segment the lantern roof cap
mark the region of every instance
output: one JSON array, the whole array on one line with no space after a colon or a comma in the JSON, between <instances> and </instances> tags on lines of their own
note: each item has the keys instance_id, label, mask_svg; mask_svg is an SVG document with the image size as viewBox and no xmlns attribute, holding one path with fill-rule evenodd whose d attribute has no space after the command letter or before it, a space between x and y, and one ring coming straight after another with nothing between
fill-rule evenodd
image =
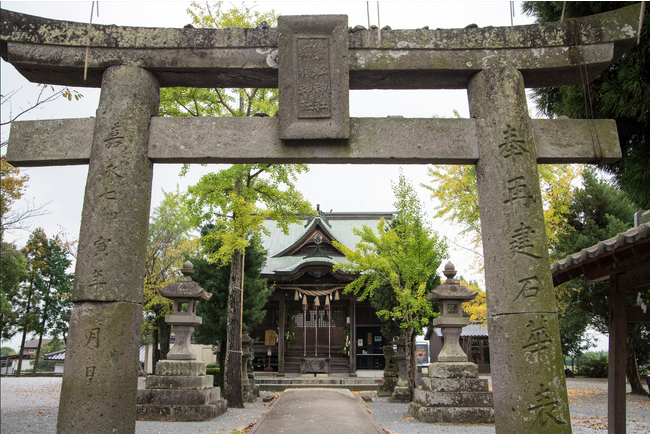
<instances>
[{"instance_id":1,"label":"lantern roof cap","mask_svg":"<svg viewBox=\"0 0 650 434\"><path fill-rule=\"evenodd\" d=\"M453 300L468 301L473 300L479 292L470 290L466 286L462 285L454 279L456 273L455 266L449 261L445 266L443 273L448 279L432 292L425 297L429 302L441 300Z\"/></svg>"},{"instance_id":2,"label":"lantern roof cap","mask_svg":"<svg viewBox=\"0 0 650 434\"><path fill-rule=\"evenodd\" d=\"M213 294L208 293L198 284L192 280L191 276L194 272L193 264L189 261L186 261L181 269L181 273L185 276L179 281L168 285L163 288L159 289L159 293L164 297L171 299L183 298L187 298L201 300L208 300Z\"/></svg>"}]
</instances>

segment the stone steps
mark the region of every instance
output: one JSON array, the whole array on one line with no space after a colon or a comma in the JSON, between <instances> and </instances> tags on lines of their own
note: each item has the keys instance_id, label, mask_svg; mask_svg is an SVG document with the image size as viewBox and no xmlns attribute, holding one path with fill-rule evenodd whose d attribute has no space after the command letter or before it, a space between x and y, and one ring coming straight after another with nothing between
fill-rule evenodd
<instances>
[{"instance_id":1,"label":"stone steps","mask_svg":"<svg viewBox=\"0 0 650 434\"><path fill-rule=\"evenodd\" d=\"M255 378L256 385L258 385L261 391L273 391L271 392L283 391L289 388L327 388L348 389L352 391L372 391L377 390L379 385L383 383L383 378L361 377L324 377L303 376L299 377L274 377L270 378L260 377Z\"/></svg>"}]
</instances>

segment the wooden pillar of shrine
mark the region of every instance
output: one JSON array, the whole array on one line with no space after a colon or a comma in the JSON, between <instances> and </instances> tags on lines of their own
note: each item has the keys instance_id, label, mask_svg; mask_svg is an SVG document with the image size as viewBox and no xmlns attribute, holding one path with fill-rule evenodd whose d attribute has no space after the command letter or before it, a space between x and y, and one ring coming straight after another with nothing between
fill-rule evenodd
<instances>
[{"instance_id":1,"label":"wooden pillar of shrine","mask_svg":"<svg viewBox=\"0 0 650 434\"><path fill-rule=\"evenodd\" d=\"M284 376L285 374L284 361L285 363L285 342L284 338L285 334L285 300L281 299L279 302L279 319L278 342L278 376Z\"/></svg>"},{"instance_id":2,"label":"wooden pillar of shrine","mask_svg":"<svg viewBox=\"0 0 650 434\"><path fill-rule=\"evenodd\" d=\"M611 274L609 284L610 293L609 302L609 316L610 320L609 329L608 372L608 434L622 434L626 432L626 330L627 326L626 309L626 298L625 291L618 287L618 275Z\"/></svg>"}]
</instances>

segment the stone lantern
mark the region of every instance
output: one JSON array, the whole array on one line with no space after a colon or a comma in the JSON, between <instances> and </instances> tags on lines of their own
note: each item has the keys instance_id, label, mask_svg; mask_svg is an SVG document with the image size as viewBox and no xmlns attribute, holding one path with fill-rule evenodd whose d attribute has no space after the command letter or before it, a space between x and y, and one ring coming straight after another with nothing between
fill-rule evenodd
<instances>
[{"instance_id":1,"label":"stone lantern","mask_svg":"<svg viewBox=\"0 0 650 434\"><path fill-rule=\"evenodd\" d=\"M156 374L146 377L145 388L138 390L136 412L138 421L204 421L212 419L226 412L226 402L221 398L220 387L214 387L214 375L206 375L206 362L198 361L190 346L190 340L195 327L202 324L202 318L196 315L196 304L198 300L208 300L212 294L208 294L196 283L190 277L194 273L193 264L187 260L181 270L184 276L182 280L159 290L161 295L173 301L173 314L165 316L165 321L173 326L176 340L166 359L158 361L155 368Z\"/></svg>"},{"instance_id":2,"label":"stone lantern","mask_svg":"<svg viewBox=\"0 0 650 434\"><path fill-rule=\"evenodd\" d=\"M159 290L161 295L173 301L173 314L165 316L165 322L172 325L176 340L173 346L167 356L168 360L195 360L196 356L191 349L191 337L194 331L194 327L198 326L202 324L202 318L196 315L196 304L198 300L207 300L213 295L207 293L196 283L192 281L191 276L194 272L193 265L190 261L186 261L183 265L181 271L184 276L182 280L171 284Z\"/></svg>"},{"instance_id":3,"label":"stone lantern","mask_svg":"<svg viewBox=\"0 0 650 434\"><path fill-rule=\"evenodd\" d=\"M409 405L409 413L421 422L434 423L494 423L493 397L486 378L478 378L478 365L469 362L458 341L463 327L469 324L469 318L462 316L462 303L474 299L478 293L470 290L453 279L457 272L450 261L445 267L444 274L448 279L425 298L431 302L440 301L441 316L433 321L434 327L440 327L445 342L438 356L438 362L430 364L428 376L422 378L422 384L414 392L413 400Z\"/></svg>"},{"instance_id":4,"label":"stone lantern","mask_svg":"<svg viewBox=\"0 0 650 434\"><path fill-rule=\"evenodd\" d=\"M446 282L442 284L430 294L425 297L429 302L440 301L440 317L433 320L434 327L440 327L444 340L443 347L438 356L438 362L465 362L468 360L459 343L461 333L464 326L469 325L470 321L468 317L463 317L462 303L473 300L479 294L475 291L472 291L454 280L456 273L454 265L450 262L445 265L444 274L447 278Z\"/></svg>"}]
</instances>

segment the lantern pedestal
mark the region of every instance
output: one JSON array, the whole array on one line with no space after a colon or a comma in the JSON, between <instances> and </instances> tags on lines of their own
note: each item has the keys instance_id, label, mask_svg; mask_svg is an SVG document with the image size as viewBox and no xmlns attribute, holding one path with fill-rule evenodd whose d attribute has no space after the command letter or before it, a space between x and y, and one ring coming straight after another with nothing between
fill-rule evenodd
<instances>
[{"instance_id":1,"label":"lantern pedestal","mask_svg":"<svg viewBox=\"0 0 650 434\"><path fill-rule=\"evenodd\" d=\"M462 328L470 323L468 316L463 318L462 303L474 299L477 294L454 280L456 272L450 261L445 267L446 281L427 296L427 300L440 302L441 317L434 319L433 325L440 328L445 342L438 356L438 362L430 364L428 377L423 377L421 386L415 390L413 400L409 406L409 413L418 420L429 423L494 423L493 395L489 390L488 380L478 378L478 365L469 362L459 343Z\"/></svg>"}]
</instances>

